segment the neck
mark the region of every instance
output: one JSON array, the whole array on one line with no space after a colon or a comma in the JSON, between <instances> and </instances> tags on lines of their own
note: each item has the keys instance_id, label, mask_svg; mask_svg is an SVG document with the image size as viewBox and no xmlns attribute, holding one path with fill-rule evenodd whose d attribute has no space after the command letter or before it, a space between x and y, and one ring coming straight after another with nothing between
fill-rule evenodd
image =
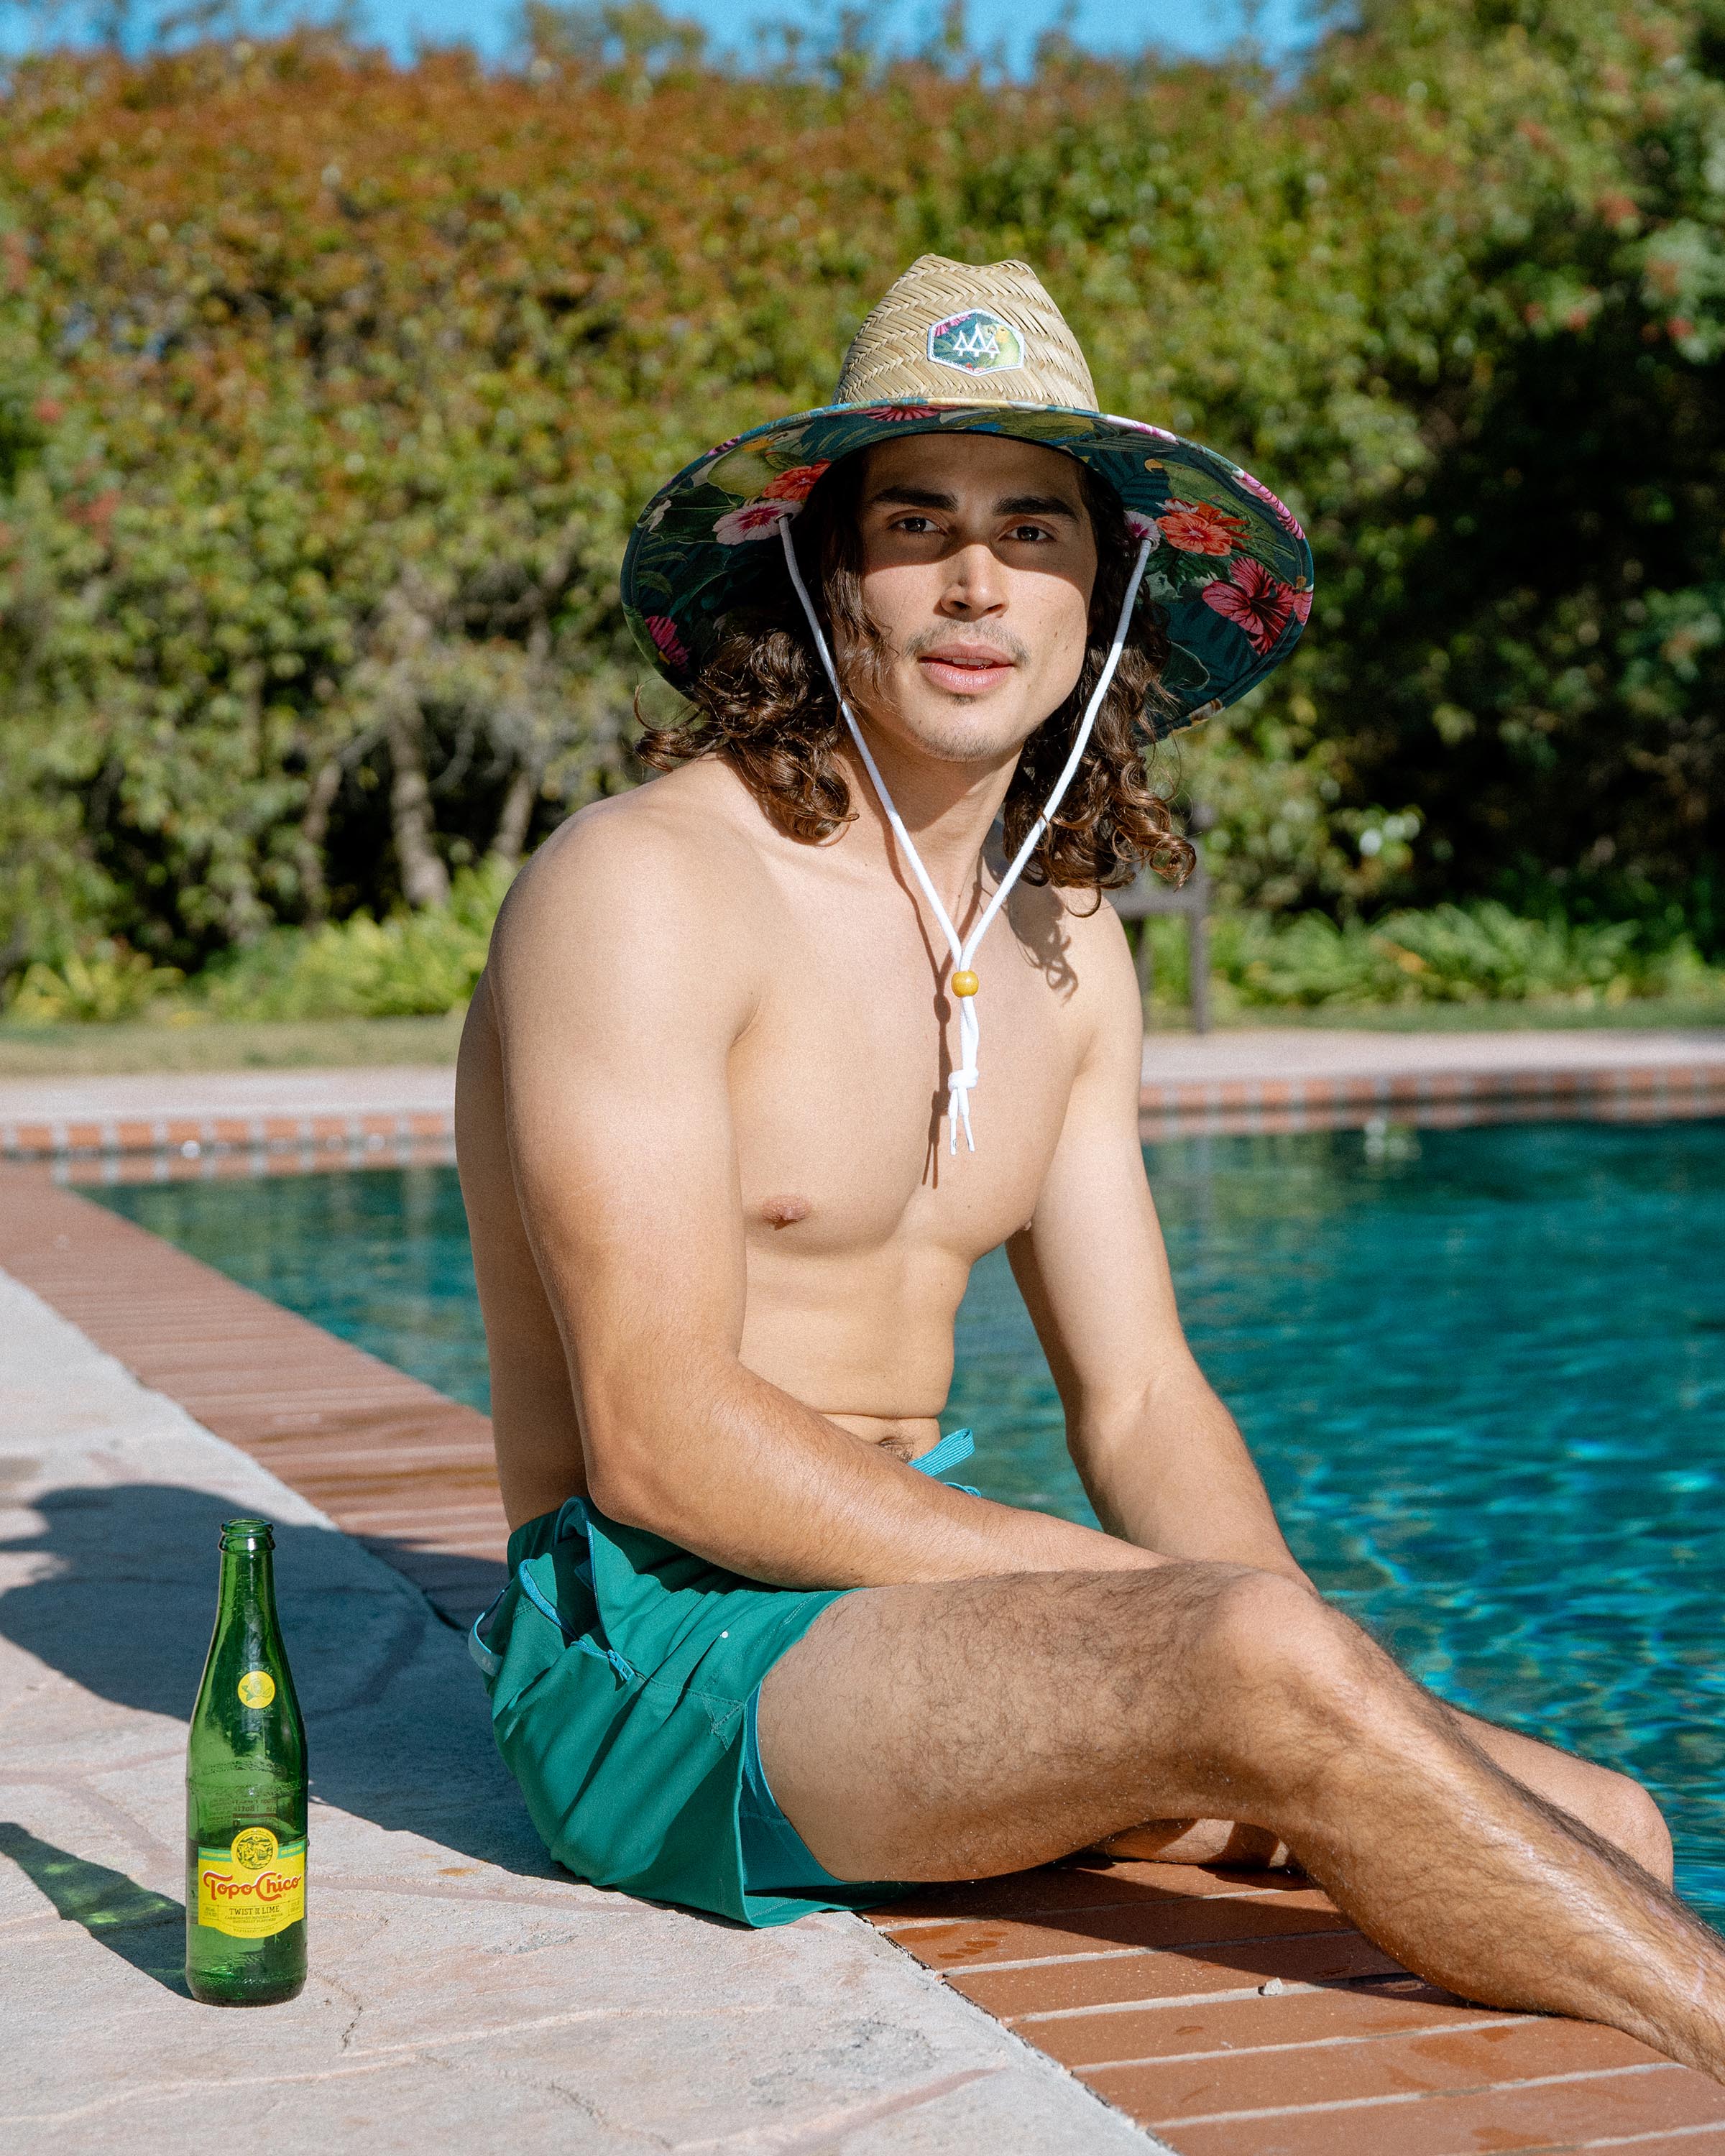
<instances>
[{"instance_id":1,"label":"neck","mask_svg":"<svg viewBox=\"0 0 1725 2156\"><path fill-rule=\"evenodd\" d=\"M1012 783L1019 755L1015 748L997 763L955 762L930 757L893 742L860 712L859 726L923 864L956 921L976 890L983 847ZM849 843L862 846L898 874L902 870L887 818L855 748L847 735L838 746L857 820L849 827Z\"/></svg>"}]
</instances>

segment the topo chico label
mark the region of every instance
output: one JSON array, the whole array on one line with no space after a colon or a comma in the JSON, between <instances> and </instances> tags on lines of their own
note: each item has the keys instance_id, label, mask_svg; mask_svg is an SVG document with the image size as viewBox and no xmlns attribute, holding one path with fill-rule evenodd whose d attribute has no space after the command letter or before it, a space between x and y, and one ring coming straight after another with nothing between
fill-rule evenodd
<instances>
[{"instance_id":1,"label":"topo chico label","mask_svg":"<svg viewBox=\"0 0 1725 2156\"><path fill-rule=\"evenodd\" d=\"M198 1848L198 1923L240 1938L260 1938L272 1935L305 1918L305 1846L304 1837L282 1844L266 1826L241 1828L228 1848Z\"/></svg>"},{"instance_id":2,"label":"topo chico label","mask_svg":"<svg viewBox=\"0 0 1725 2156\"><path fill-rule=\"evenodd\" d=\"M276 1688L274 1678L266 1670L254 1670L247 1672L239 1679L236 1690L242 1705L253 1709L261 1709L268 1707L275 1699Z\"/></svg>"}]
</instances>

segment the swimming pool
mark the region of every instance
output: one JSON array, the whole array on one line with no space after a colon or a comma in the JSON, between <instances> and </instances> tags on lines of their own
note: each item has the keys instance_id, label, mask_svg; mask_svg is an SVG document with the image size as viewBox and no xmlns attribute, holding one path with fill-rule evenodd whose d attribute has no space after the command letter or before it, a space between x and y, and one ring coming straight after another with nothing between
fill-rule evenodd
<instances>
[{"instance_id":1,"label":"swimming pool","mask_svg":"<svg viewBox=\"0 0 1725 2156\"><path fill-rule=\"evenodd\" d=\"M1147 1150L1189 1333L1201 1363L1246 1431L1296 1553L1321 1585L1388 1640L1405 1666L1450 1699L1637 1774L1664 1802L1679 1843L1680 1885L1717 1922L1725 1917L1725 1122L1647 1125L1570 1124L1178 1140ZM89 1193L228 1273L454 1395L484 1407L487 1383L463 1215L453 1170L429 1168L119 1188ZM945 1427L973 1423L979 1441L973 1477L989 1495L1090 1517L1063 1447L1058 1402L1002 1256L978 1266L959 1318L959 1370Z\"/></svg>"}]
</instances>

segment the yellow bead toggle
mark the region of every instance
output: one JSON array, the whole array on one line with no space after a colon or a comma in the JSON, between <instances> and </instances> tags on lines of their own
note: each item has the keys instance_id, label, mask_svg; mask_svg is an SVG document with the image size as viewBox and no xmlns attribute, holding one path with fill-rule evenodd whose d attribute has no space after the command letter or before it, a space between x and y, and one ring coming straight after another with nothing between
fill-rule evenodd
<instances>
[{"instance_id":1,"label":"yellow bead toggle","mask_svg":"<svg viewBox=\"0 0 1725 2156\"><path fill-rule=\"evenodd\" d=\"M978 976L973 972L967 969L957 971L952 975L950 985L953 994L962 998L972 997L977 993L979 987Z\"/></svg>"}]
</instances>

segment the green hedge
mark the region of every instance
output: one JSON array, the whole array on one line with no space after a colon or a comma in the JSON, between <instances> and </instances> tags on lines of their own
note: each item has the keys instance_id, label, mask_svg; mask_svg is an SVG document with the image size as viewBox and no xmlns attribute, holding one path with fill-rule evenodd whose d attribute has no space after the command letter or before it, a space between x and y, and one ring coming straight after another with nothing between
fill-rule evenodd
<instances>
[{"instance_id":1,"label":"green hedge","mask_svg":"<svg viewBox=\"0 0 1725 2156\"><path fill-rule=\"evenodd\" d=\"M1287 87L1250 67L1100 62L1051 46L1032 81L999 84L962 60L744 77L653 28L609 58L569 19L542 9L532 64L494 74L447 53L406 68L314 36L141 59L67 54L15 68L0 133L0 978L80 959L126 973L120 945L184 973L289 928L442 903L452 874L495 853L507 864L582 800L630 783L631 696L645 672L623 633L614 580L626 529L654 484L714 439L825 396L849 334L890 277L917 250L1034 260L1088 344L1103 402L1208 439L1276 484L1312 531L1319 595L1306 644L1276 681L1173 752L1167 775L1216 815L1209 858L1230 905L1353 915L1494 896L1523 914L1634 917L1719 950L1725 632L1725 7L1701 0L1371 0Z\"/></svg>"},{"instance_id":2,"label":"green hedge","mask_svg":"<svg viewBox=\"0 0 1725 2156\"><path fill-rule=\"evenodd\" d=\"M1608 1009L1638 999L1671 998L1725 1010L1725 969L1707 964L1687 937L1655 941L1636 923L1588 924L1517 915L1498 902L1486 901L1420 911L1403 910L1339 926L1324 913L1220 915L1212 928L1212 975L1228 1010L1281 1008L1334 1009L1506 1003ZM1179 1007L1189 998L1185 933L1170 920L1153 924L1157 998Z\"/></svg>"},{"instance_id":3,"label":"green hedge","mask_svg":"<svg viewBox=\"0 0 1725 2156\"><path fill-rule=\"evenodd\" d=\"M1654 945L1634 923L1597 926L1519 917L1492 901L1337 924L1318 911L1279 916L1223 912L1212 921L1212 975L1229 1009L1298 1007L1314 1009L1502 1002L1610 1008L1637 998L1673 998L1725 1009L1725 969L1708 967L1686 937ZM366 911L311 931L282 930L191 980L115 944L54 968L39 962L28 973L8 1015L35 1025L143 1019L163 1024L434 1015L465 1008L485 963L492 924L511 876L502 863L459 873L447 905L374 917ZM1185 929L1166 916L1151 923L1157 1000L1181 1006L1189 995Z\"/></svg>"}]
</instances>

